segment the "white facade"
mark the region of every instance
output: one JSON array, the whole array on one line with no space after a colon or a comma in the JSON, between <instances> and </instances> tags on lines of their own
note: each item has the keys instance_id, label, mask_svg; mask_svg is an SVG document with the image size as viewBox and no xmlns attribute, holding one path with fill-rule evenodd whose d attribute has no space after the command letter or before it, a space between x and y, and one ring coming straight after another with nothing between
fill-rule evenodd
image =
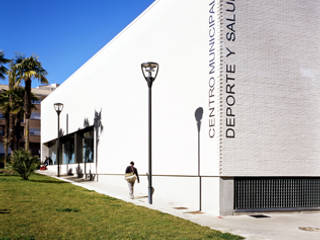
<instances>
[{"instance_id":1,"label":"white facade","mask_svg":"<svg viewBox=\"0 0 320 240\"><path fill-rule=\"evenodd\" d=\"M318 149L320 132L316 127L319 123L319 83L320 47L319 20L320 4L315 1L267 1L263 6L253 1L230 1L159 0L150 6L147 10L73 74L54 92L42 102L41 119L42 159L49 153L44 144L57 138L57 116L52 104L60 101L65 105L61 115L61 129L64 135L71 134L94 124L95 113L101 113L102 128L95 132L95 146L94 163L87 164L86 168L99 175L99 181L118 186L125 184L122 174L130 161L134 161L142 177L142 183L137 188L147 193L147 179L143 176L148 170L148 136L147 85L141 73L140 63L153 60L160 64L159 74L153 85L153 185L155 189L154 202L161 198L180 203L195 210L199 205L198 150L197 124L194 115L198 107L204 108L200 137L202 189L202 210L218 215L233 213L233 177L242 176L318 176L320 172L318 161L320 154ZM62 170L66 172L70 168L75 168L78 164L62 165Z\"/></svg>"}]
</instances>

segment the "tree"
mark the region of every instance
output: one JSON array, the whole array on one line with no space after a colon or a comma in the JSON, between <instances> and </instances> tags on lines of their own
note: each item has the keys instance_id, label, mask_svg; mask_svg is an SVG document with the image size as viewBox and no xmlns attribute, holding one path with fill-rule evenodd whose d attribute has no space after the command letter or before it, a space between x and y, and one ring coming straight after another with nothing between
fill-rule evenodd
<instances>
[{"instance_id":1,"label":"tree","mask_svg":"<svg viewBox=\"0 0 320 240\"><path fill-rule=\"evenodd\" d=\"M7 70L8 80L8 85L10 91L12 89L19 86L21 81L18 80L18 72L17 65L21 63L24 59L24 57L20 55L17 55L14 59L10 61L10 66L8 72Z\"/></svg>"},{"instance_id":2,"label":"tree","mask_svg":"<svg viewBox=\"0 0 320 240\"><path fill-rule=\"evenodd\" d=\"M1 106L4 108L1 110L5 118L5 123L6 121L5 128L5 134L4 138L5 138L4 144L5 154L4 162L4 166L6 166L7 159L8 153L8 148L5 147L8 147L7 139L8 135L8 126L7 124L9 120L8 109L5 109L5 106ZM6 68L5 64L10 62L10 60L5 58L4 56L4 52L2 51L0 51L0 79L5 79L5 76L7 72L7 68ZM1 99L0 105L3 105Z\"/></svg>"},{"instance_id":3,"label":"tree","mask_svg":"<svg viewBox=\"0 0 320 240\"><path fill-rule=\"evenodd\" d=\"M19 88L16 92L12 92L13 94L9 94L9 100L13 106L14 111L10 111L9 114L9 137L11 141L11 149L18 149L19 147L20 131L20 123L23 116L23 107L24 103L23 100L24 96L21 97L21 93L24 93L23 89L19 86L20 83L17 78L18 72L17 65L23 61L24 57L21 55L16 55L16 56L10 63L10 67L7 73L8 75L8 83L9 91L13 91L15 89ZM13 95L16 97L12 103L13 100L12 97ZM21 100L22 98L22 110L21 107Z\"/></svg>"},{"instance_id":4,"label":"tree","mask_svg":"<svg viewBox=\"0 0 320 240\"><path fill-rule=\"evenodd\" d=\"M10 145L12 151L19 148L20 136L20 131L21 127L20 125L21 121L24 111L24 98L25 92L24 88L20 87L16 87L10 90L0 90L0 110L3 114L5 118L4 141L4 149L5 153L4 162L5 167L8 160L8 151ZM38 99L35 95L31 93L31 101L38 100ZM9 124L9 116L12 116L13 122L12 126ZM9 128L12 127L12 132L15 134L11 135L9 133ZM31 104L31 109L35 108L35 104Z\"/></svg>"},{"instance_id":5,"label":"tree","mask_svg":"<svg viewBox=\"0 0 320 240\"><path fill-rule=\"evenodd\" d=\"M30 56L32 57L24 58L21 63L17 64L16 63L17 71L17 83L19 83L23 80L25 84L24 108L24 112L25 126L24 130L25 144L25 150L29 152L29 125L31 113L31 87L32 79L37 79L42 83L48 83L48 81L45 76L48 75L46 71L42 66L40 62L37 57L36 57Z\"/></svg>"},{"instance_id":6,"label":"tree","mask_svg":"<svg viewBox=\"0 0 320 240\"><path fill-rule=\"evenodd\" d=\"M9 97L6 90L1 90L0 93L0 110L2 113L5 119L5 124L3 141L4 149L4 167L5 169L8 160L8 156L9 140L9 130L8 132L9 124L9 114L10 110Z\"/></svg>"},{"instance_id":7,"label":"tree","mask_svg":"<svg viewBox=\"0 0 320 240\"><path fill-rule=\"evenodd\" d=\"M0 79L5 79L5 76L7 72L7 67L6 69L5 64L10 62L10 60L5 58L4 56L4 52L2 51L0 51Z\"/></svg>"},{"instance_id":8,"label":"tree","mask_svg":"<svg viewBox=\"0 0 320 240\"><path fill-rule=\"evenodd\" d=\"M20 133L21 127L21 123L23 119L24 111L24 101L25 89L22 87L16 87L15 89L9 90L12 101L11 102L11 110L10 114L12 117L13 121L12 128L11 145L10 145L12 150L16 150L19 149L20 145L19 145L21 137ZM31 100L32 102L40 99L37 97L32 93L31 94ZM36 108L35 104L31 104L31 110L32 110Z\"/></svg>"}]
</instances>

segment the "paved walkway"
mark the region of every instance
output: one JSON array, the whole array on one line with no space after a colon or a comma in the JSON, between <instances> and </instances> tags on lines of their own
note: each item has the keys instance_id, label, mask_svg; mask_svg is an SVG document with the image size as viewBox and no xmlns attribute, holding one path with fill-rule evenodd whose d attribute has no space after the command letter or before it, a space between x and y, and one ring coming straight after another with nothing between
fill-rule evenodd
<instances>
[{"instance_id":1,"label":"paved walkway","mask_svg":"<svg viewBox=\"0 0 320 240\"><path fill-rule=\"evenodd\" d=\"M320 240L320 212L269 213L262 213L270 217L266 218L253 218L246 214L235 216L219 217L204 213L200 214L186 209L175 209L178 207L175 203L157 199L153 205L149 205L148 202L147 196L137 193L135 199L131 200L128 195L128 189L123 187L117 187L103 184L103 183L91 181L79 181L78 179L70 177L61 177L60 179L96 192L114 197L131 203L174 215L211 228L225 232L228 232L242 236L249 240ZM47 171L41 171L40 173L57 178L51 173Z\"/></svg>"}]
</instances>

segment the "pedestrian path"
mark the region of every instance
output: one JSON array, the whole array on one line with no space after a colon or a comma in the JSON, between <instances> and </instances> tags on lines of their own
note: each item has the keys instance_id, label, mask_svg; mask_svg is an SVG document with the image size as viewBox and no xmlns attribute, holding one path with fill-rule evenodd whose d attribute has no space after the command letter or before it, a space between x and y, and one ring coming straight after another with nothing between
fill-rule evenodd
<instances>
[{"instance_id":1,"label":"pedestrian path","mask_svg":"<svg viewBox=\"0 0 320 240\"><path fill-rule=\"evenodd\" d=\"M249 240L290 240L294 239L301 240L320 240L320 211L305 212L265 213L258 213L268 217L257 218L252 217L247 214L232 216L214 216L210 214L196 211L193 209L184 208L180 203L168 202L162 199L156 199L152 205L148 204L148 198L142 193L137 192L134 199L130 199L128 193L128 189L123 186L114 186L99 182L93 181L86 181L74 177L64 176L59 178L55 176L55 173L47 171L38 171L38 173L53 177L73 184L91 190L128 202L141 206L156 210L189 220L195 223L215 229L223 232L227 232L242 236Z\"/></svg>"}]
</instances>

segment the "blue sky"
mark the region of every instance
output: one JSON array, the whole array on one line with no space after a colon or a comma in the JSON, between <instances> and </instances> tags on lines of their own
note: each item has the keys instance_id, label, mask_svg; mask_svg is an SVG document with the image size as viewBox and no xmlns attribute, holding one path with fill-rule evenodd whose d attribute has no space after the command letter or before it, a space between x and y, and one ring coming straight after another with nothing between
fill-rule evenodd
<instances>
[{"instance_id":1,"label":"blue sky","mask_svg":"<svg viewBox=\"0 0 320 240\"><path fill-rule=\"evenodd\" d=\"M155 0L48 0L2 0L0 13L1 11L2 26L0 32L0 50L3 50L7 58L13 58L17 52L27 56L34 55L39 56L39 59L48 73L47 77L50 83L61 83L65 80L77 69L115 36L133 20L151 4ZM33 88L40 83L33 81ZM0 81L0 84L5 84L5 81Z\"/></svg>"}]
</instances>

